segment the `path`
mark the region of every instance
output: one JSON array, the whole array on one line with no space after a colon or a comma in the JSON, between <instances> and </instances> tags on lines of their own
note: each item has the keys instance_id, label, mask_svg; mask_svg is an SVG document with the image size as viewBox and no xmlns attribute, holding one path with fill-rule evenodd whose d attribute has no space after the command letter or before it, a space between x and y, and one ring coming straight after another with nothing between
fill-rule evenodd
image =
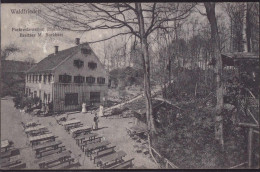
<instances>
[{"instance_id":1,"label":"path","mask_svg":"<svg viewBox=\"0 0 260 172\"><path fill-rule=\"evenodd\" d=\"M37 121L48 128L54 135L58 136L57 140L61 140L66 149L71 151L74 158L79 160L80 164L83 164L78 169L98 169L94 163L89 158L85 156L80 149L76 144L74 139L65 130L62 125L58 125L54 117L34 117L26 113L22 113L18 110L13 107L13 103L11 99L6 100L1 100L1 140L8 139L14 141L15 147L21 148L21 155L27 165L27 169L39 169L38 165L34 163L35 158L34 157L35 155L31 148L28 144L28 139L25 134L21 125L21 121L26 122L33 120ZM138 144L129 137L126 131L126 127L132 126L133 119L131 118L110 119L100 118L100 130L94 132L98 133L100 136L104 136L107 140L111 142L111 147L112 145L116 146L116 150L124 150L127 154L125 160L135 158L133 162L135 168L157 168L154 162L142 154L136 153L134 150L133 145ZM85 125L93 126L93 119L94 115L89 113L75 113L69 115L69 119L74 118L78 119Z\"/></svg>"}]
</instances>

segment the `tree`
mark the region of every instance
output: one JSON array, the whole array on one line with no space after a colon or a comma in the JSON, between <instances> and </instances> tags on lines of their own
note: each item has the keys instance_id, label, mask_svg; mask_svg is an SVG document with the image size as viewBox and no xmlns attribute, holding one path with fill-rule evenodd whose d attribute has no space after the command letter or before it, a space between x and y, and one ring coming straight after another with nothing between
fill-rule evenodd
<instances>
[{"instance_id":1,"label":"tree","mask_svg":"<svg viewBox=\"0 0 260 172\"><path fill-rule=\"evenodd\" d=\"M143 65L144 75L144 92L146 103L146 112L148 129L149 143L150 146L150 136L156 133L152 111L151 89L150 82L150 58L148 50L149 45L148 41L150 34L151 36L156 29L166 30L171 28L171 23L177 20L181 20L187 17L190 13L195 4L191 3L187 4L181 3L179 8L176 10L176 3L104 3L94 4L88 3L90 4L64 4L44 5L45 9L40 15L47 23L67 30L78 31L105 30L110 29L117 30L116 34L104 39L95 41L98 42L110 39L122 35L136 36L139 40L141 47Z\"/></svg>"},{"instance_id":2,"label":"tree","mask_svg":"<svg viewBox=\"0 0 260 172\"><path fill-rule=\"evenodd\" d=\"M11 44L5 47L5 48L1 50L1 57L2 59L0 60L5 60L12 54L19 52L21 52L21 49L14 44Z\"/></svg>"},{"instance_id":3,"label":"tree","mask_svg":"<svg viewBox=\"0 0 260 172\"><path fill-rule=\"evenodd\" d=\"M215 113L216 114L215 131L215 138L219 141L223 149L224 144L223 135L223 125L221 113L222 113L223 105L223 93L222 74L222 63L220 45L220 39L218 29L217 21L215 11L215 3L209 2L205 2L204 4L206 11L206 15L209 21L211 30L211 42L213 49L213 58L215 58L216 62L214 68L216 83L216 93L217 101Z\"/></svg>"}]
</instances>

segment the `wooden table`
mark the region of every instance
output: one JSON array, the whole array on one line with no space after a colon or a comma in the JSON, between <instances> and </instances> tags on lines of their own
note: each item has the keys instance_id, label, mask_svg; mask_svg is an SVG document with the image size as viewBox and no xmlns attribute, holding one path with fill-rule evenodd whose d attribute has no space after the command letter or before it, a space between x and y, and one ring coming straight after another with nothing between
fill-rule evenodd
<instances>
[{"instance_id":1,"label":"wooden table","mask_svg":"<svg viewBox=\"0 0 260 172\"><path fill-rule=\"evenodd\" d=\"M2 167L6 167L20 163L21 163L22 160L20 155L15 155L17 156L13 156L7 159L7 158L3 160L2 159L1 166Z\"/></svg>"},{"instance_id":2,"label":"wooden table","mask_svg":"<svg viewBox=\"0 0 260 172\"><path fill-rule=\"evenodd\" d=\"M92 152L92 151L96 150L100 150L104 148L111 143L108 141L104 141L102 142L95 143L93 144L85 145L83 148L83 150L88 157Z\"/></svg>"},{"instance_id":3,"label":"wooden table","mask_svg":"<svg viewBox=\"0 0 260 172\"><path fill-rule=\"evenodd\" d=\"M88 133L90 134L82 135L75 137L75 139L78 146L80 143L82 143L83 140L91 140L95 139L95 137L99 134L95 133Z\"/></svg>"},{"instance_id":4,"label":"wooden table","mask_svg":"<svg viewBox=\"0 0 260 172\"><path fill-rule=\"evenodd\" d=\"M69 120L65 122L61 123L65 128L67 125L71 125L75 124L80 123L80 121L75 119L73 120Z\"/></svg>"},{"instance_id":5,"label":"wooden table","mask_svg":"<svg viewBox=\"0 0 260 172\"><path fill-rule=\"evenodd\" d=\"M45 129L46 127L42 125L38 125L38 126L28 128L24 130L26 134L30 132L38 130Z\"/></svg>"},{"instance_id":6,"label":"wooden table","mask_svg":"<svg viewBox=\"0 0 260 172\"><path fill-rule=\"evenodd\" d=\"M141 134L146 132L147 130L145 128L137 126L133 126L129 128L126 129L131 133L129 134Z\"/></svg>"},{"instance_id":7,"label":"wooden table","mask_svg":"<svg viewBox=\"0 0 260 172\"><path fill-rule=\"evenodd\" d=\"M4 152L6 152L10 147L10 145L9 140L5 140L1 141L1 153Z\"/></svg>"},{"instance_id":8,"label":"wooden table","mask_svg":"<svg viewBox=\"0 0 260 172\"><path fill-rule=\"evenodd\" d=\"M120 152L116 152L100 158L101 167L104 167L110 163L115 162L122 160L122 158L126 156L126 153L123 151L118 151Z\"/></svg>"},{"instance_id":9,"label":"wooden table","mask_svg":"<svg viewBox=\"0 0 260 172\"><path fill-rule=\"evenodd\" d=\"M49 140L55 141L55 136L51 133L47 133L49 134L46 134L38 136L33 137L29 137L29 141L32 146L36 145L38 142Z\"/></svg>"},{"instance_id":10,"label":"wooden table","mask_svg":"<svg viewBox=\"0 0 260 172\"><path fill-rule=\"evenodd\" d=\"M27 134L27 137L30 136L42 134L46 134L44 133L48 132L48 130L45 126L39 125L38 126L32 127L25 129L25 133Z\"/></svg>"},{"instance_id":11,"label":"wooden table","mask_svg":"<svg viewBox=\"0 0 260 172\"><path fill-rule=\"evenodd\" d=\"M71 129L70 133L71 133L73 138L77 137L79 134L84 133L86 134L87 133L91 132L92 128L86 125L81 127L80 127L72 129Z\"/></svg>"},{"instance_id":12,"label":"wooden table","mask_svg":"<svg viewBox=\"0 0 260 172\"><path fill-rule=\"evenodd\" d=\"M71 157L71 152L69 151L66 151L62 152L58 154L54 154L50 156L46 157L43 158L37 161L34 162L37 163L38 163L40 168L45 168L50 164L54 163L58 161L63 161Z\"/></svg>"},{"instance_id":13,"label":"wooden table","mask_svg":"<svg viewBox=\"0 0 260 172\"><path fill-rule=\"evenodd\" d=\"M34 127L38 125L40 125L40 124L34 121L32 121L25 124L25 129L30 127Z\"/></svg>"},{"instance_id":14,"label":"wooden table","mask_svg":"<svg viewBox=\"0 0 260 172\"><path fill-rule=\"evenodd\" d=\"M36 151L36 156L39 155L40 155L41 158L41 155L42 151L43 151L49 148L57 149L59 146L60 145L62 144L62 141L58 140L59 141L48 142L38 145L37 145L34 147L33 148L34 151Z\"/></svg>"}]
</instances>

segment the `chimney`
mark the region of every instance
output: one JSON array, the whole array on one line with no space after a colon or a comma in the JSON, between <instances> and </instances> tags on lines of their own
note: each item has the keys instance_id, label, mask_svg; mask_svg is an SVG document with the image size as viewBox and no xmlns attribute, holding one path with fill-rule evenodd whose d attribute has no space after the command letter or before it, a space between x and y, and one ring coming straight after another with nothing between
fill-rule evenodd
<instances>
[{"instance_id":1,"label":"chimney","mask_svg":"<svg viewBox=\"0 0 260 172\"><path fill-rule=\"evenodd\" d=\"M60 46L53 46L55 47L55 51L54 54L57 54L58 52L58 47Z\"/></svg>"},{"instance_id":2,"label":"chimney","mask_svg":"<svg viewBox=\"0 0 260 172\"><path fill-rule=\"evenodd\" d=\"M75 41L76 45L79 45L80 43L80 38L76 38Z\"/></svg>"}]
</instances>

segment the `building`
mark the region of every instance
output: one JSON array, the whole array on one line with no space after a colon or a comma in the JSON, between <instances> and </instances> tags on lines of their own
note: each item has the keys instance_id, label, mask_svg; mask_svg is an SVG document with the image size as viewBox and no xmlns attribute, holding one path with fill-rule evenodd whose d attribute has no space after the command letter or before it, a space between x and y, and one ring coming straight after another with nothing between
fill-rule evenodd
<instances>
[{"instance_id":1,"label":"building","mask_svg":"<svg viewBox=\"0 0 260 172\"><path fill-rule=\"evenodd\" d=\"M26 86L25 91L27 95L34 97L39 97L43 103L52 103L54 112L79 110L84 102L88 105L96 105L103 104L107 96L108 82L108 75L103 65L87 43L80 44L80 39L76 37L76 46L62 51L58 51L59 46L55 46L55 50L53 54L51 54L42 60L36 65L27 71L26 80Z\"/></svg>"}]
</instances>

